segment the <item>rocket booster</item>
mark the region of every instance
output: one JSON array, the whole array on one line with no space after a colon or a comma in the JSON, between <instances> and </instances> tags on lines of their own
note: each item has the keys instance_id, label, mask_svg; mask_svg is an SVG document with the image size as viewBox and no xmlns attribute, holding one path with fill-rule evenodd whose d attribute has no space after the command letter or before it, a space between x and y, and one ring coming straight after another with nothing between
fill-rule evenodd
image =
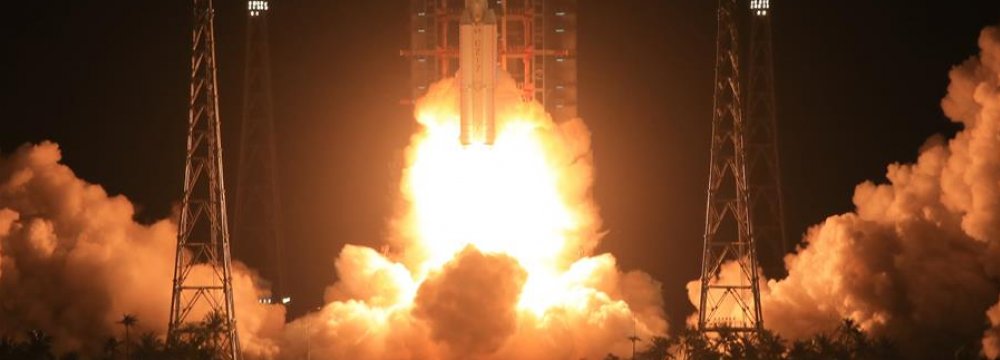
<instances>
[{"instance_id":1,"label":"rocket booster","mask_svg":"<svg viewBox=\"0 0 1000 360\"><path fill-rule=\"evenodd\" d=\"M498 44L497 39L497 21L494 12L487 7L486 0L466 0L466 7L461 17L459 33L459 73L458 77L460 84L460 140L463 145L478 144L493 145L496 134L494 94L497 77Z\"/></svg>"}]
</instances>

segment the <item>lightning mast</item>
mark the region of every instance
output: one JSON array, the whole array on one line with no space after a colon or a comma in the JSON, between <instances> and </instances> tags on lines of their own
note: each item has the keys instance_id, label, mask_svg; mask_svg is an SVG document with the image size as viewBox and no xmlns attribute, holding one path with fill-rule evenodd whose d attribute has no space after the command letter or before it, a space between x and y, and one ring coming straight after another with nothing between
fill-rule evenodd
<instances>
[{"instance_id":1,"label":"lightning mast","mask_svg":"<svg viewBox=\"0 0 1000 360\"><path fill-rule=\"evenodd\" d=\"M272 299L259 299L266 303L286 302L283 273L281 264L283 249L283 233L281 225L281 204L278 189L276 148L273 109L268 31L268 18L271 4L266 0L248 0L247 5L247 16L243 116L241 126L241 138L233 226L234 237L239 240L236 250L241 257L253 261L266 277L272 280Z\"/></svg>"},{"instance_id":2,"label":"lightning mast","mask_svg":"<svg viewBox=\"0 0 1000 360\"><path fill-rule=\"evenodd\" d=\"M194 316L210 315L222 321L218 355L225 359L238 359L242 357L237 333L233 296L229 237L227 220L221 139L221 125L219 121L214 29L213 21L214 11L212 0L194 0L190 98L184 188L179 220L168 337L168 344L173 344L190 334L188 324Z\"/></svg>"},{"instance_id":3,"label":"lightning mast","mask_svg":"<svg viewBox=\"0 0 1000 360\"><path fill-rule=\"evenodd\" d=\"M706 214L698 323L699 331L714 332L726 329L743 332L756 332L763 329L758 284L756 245L750 215L747 177L743 95L741 91L740 58L740 42L738 27L738 0L718 0L714 98L712 125L710 168L707 196ZM736 279L719 277L725 264L735 264L739 269Z\"/></svg>"},{"instance_id":4,"label":"lightning mast","mask_svg":"<svg viewBox=\"0 0 1000 360\"><path fill-rule=\"evenodd\" d=\"M749 199L754 235L763 252L761 259L761 265L770 278L776 278L784 275L783 256L788 250L784 222L784 211L779 162L778 139L775 110L775 96L774 83L770 0L749 0L750 30L749 64L747 82L746 124L745 129Z\"/></svg>"}]
</instances>

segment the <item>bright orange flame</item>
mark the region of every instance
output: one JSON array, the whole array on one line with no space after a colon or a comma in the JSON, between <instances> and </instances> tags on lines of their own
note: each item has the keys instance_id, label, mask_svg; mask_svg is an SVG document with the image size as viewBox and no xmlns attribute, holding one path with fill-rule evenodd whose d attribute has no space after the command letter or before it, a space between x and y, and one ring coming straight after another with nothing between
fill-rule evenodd
<instances>
[{"instance_id":1,"label":"bright orange flame","mask_svg":"<svg viewBox=\"0 0 1000 360\"><path fill-rule=\"evenodd\" d=\"M437 279L472 246L479 252L513 260L525 276L523 282L508 280L504 284L518 283L516 302L504 302L516 312L512 335L495 329L507 329L507 323L480 329L476 336L486 333L506 337L502 349L476 349L503 358L541 359L595 357L612 352L624 354L631 346L626 337L635 333L644 338L665 333L658 283L640 272L623 273L617 270L614 258L608 254L590 256L600 237L600 220L591 196L592 170L588 130L579 119L556 125L538 103L521 101L520 92L509 77L503 77L497 88L497 136L492 146L463 146L459 141L458 92L452 78L433 85L427 95L416 103L416 119L422 126L409 145L401 186L404 207L394 223L392 243L395 247L388 254L350 245L343 250L337 264L341 280L327 291L328 304L314 317L320 325L306 321L294 325L314 339L337 334L323 354L361 358L387 358L398 354L381 344L403 338L416 344L428 344L420 358L442 358L440 340L428 338L423 326L431 315L419 312L421 294L433 278ZM446 351L462 351L462 342L451 337L448 344L457 346ZM472 293L483 284L467 284ZM454 353L452 357L463 358L468 353Z\"/></svg>"},{"instance_id":2,"label":"bright orange flame","mask_svg":"<svg viewBox=\"0 0 1000 360\"><path fill-rule=\"evenodd\" d=\"M514 257L529 274L519 305L540 315L550 307L567 301L566 297L574 294L566 277L564 255L575 242L569 239L582 224L594 221L579 217L593 214L574 210L574 205L560 190L560 184L567 180L550 152L552 145L541 129L552 124L544 113L531 106L512 106L498 115L498 135L493 146L462 146L458 140L459 128L458 115L450 107L424 102L418 109L418 120L425 128L413 150L413 159L404 186L412 202L416 231L420 246L426 254L426 260L417 271L420 277L442 266L469 245L487 253L501 253Z\"/></svg>"}]
</instances>

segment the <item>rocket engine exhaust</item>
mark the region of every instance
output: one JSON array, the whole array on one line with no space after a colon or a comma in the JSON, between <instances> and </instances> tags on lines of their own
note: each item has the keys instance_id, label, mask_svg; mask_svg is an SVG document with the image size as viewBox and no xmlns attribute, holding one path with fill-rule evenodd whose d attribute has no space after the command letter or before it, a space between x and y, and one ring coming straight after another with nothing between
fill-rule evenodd
<instances>
[{"instance_id":1,"label":"rocket engine exhaust","mask_svg":"<svg viewBox=\"0 0 1000 360\"><path fill-rule=\"evenodd\" d=\"M459 40L459 79L461 88L460 103L460 142L465 146L476 144L493 145L496 136L495 115L495 91L497 76L497 58L498 54L497 31L497 21L494 12L487 7L486 0L466 0L466 8L461 17Z\"/></svg>"}]
</instances>

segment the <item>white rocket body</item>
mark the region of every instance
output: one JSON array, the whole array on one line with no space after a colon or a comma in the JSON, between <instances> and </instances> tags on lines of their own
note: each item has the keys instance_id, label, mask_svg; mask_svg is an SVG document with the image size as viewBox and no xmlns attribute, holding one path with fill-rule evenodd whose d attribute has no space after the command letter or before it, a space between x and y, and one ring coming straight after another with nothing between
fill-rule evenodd
<instances>
[{"instance_id":1,"label":"white rocket body","mask_svg":"<svg viewBox=\"0 0 1000 360\"><path fill-rule=\"evenodd\" d=\"M466 0L466 8L461 18L459 33L459 73L458 78L460 85L460 142L464 145L480 144L485 145L493 145L496 135L494 96L497 78L498 55L497 26L496 16L487 6L485 0Z\"/></svg>"}]
</instances>

